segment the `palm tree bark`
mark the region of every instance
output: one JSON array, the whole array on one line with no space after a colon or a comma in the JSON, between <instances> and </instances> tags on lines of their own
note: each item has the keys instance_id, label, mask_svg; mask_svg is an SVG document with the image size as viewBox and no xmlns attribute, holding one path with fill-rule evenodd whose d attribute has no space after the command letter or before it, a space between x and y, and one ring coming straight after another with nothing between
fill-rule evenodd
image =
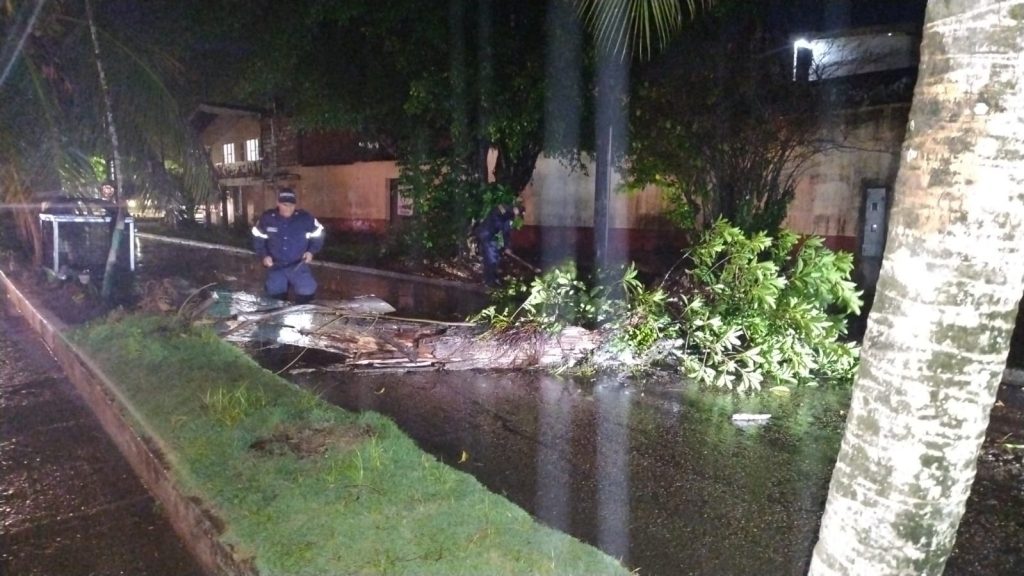
<instances>
[{"instance_id":1,"label":"palm tree bark","mask_svg":"<svg viewBox=\"0 0 1024 576\"><path fill-rule=\"evenodd\" d=\"M98 38L91 1L86 0L85 4L87 17L97 70L98 79L106 111L106 124L110 140L113 159L113 178L115 185L115 195L114 200L117 204L102 284L101 295L104 300L109 303L112 297L118 254L124 231L125 224L126 204L123 192L122 160L119 151L118 140L110 92L103 66Z\"/></svg>"},{"instance_id":2,"label":"palm tree bark","mask_svg":"<svg viewBox=\"0 0 1024 576\"><path fill-rule=\"evenodd\" d=\"M811 574L942 574L975 474L977 458L1005 362L1024 274L1020 235L1024 216L1024 166L1017 160L1024 151L1024 85L1020 84L1024 14L1019 5L991 0L931 0L928 5L921 52L921 65L897 182L886 253L867 330L846 429L810 569Z\"/></svg>"}]
</instances>

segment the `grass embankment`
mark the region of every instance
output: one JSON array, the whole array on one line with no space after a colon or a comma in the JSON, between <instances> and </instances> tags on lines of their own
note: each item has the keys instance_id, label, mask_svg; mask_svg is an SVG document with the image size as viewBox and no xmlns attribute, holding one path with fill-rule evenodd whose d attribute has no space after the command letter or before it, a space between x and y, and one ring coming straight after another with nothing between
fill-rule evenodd
<instances>
[{"instance_id":1,"label":"grass embankment","mask_svg":"<svg viewBox=\"0 0 1024 576\"><path fill-rule=\"evenodd\" d=\"M115 322L84 327L73 336L119 386L137 424L157 440L187 495L200 497L227 525L222 537L243 554L252 556L261 574L626 574L626 570L614 559L562 533L540 525L519 507L488 491L472 477L446 466L422 451L389 420L377 414L353 414L329 404L262 369L243 352L221 341L210 331L180 326L162 318L130 317Z\"/></svg>"}]
</instances>

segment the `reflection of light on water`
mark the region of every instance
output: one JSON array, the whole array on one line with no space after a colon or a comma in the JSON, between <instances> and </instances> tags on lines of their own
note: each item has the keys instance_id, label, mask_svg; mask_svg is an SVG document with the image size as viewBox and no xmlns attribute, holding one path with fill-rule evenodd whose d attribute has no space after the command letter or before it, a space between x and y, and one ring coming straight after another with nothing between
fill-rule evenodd
<instances>
[{"instance_id":1,"label":"reflection of light on water","mask_svg":"<svg viewBox=\"0 0 1024 576\"><path fill-rule=\"evenodd\" d=\"M308 346L310 342L309 335L316 327L314 320L315 312L296 312L283 315L278 324L267 327L268 331L266 335L280 343L303 347ZM277 334L271 335L275 330Z\"/></svg>"},{"instance_id":2,"label":"reflection of light on water","mask_svg":"<svg viewBox=\"0 0 1024 576\"><path fill-rule=\"evenodd\" d=\"M596 454L598 493L598 547L628 564L630 511L629 458L629 435L628 428L630 405L629 395L624 392L622 387L613 377L599 380L594 392L597 410L597 439Z\"/></svg>"},{"instance_id":3,"label":"reflection of light on water","mask_svg":"<svg viewBox=\"0 0 1024 576\"><path fill-rule=\"evenodd\" d=\"M492 491L508 497L544 523L598 547L644 574L805 574L841 433L833 425L823 426L848 405L848 391L820 388L782 397L766 394L748 397L710 391L676 380L629 385L614 378L577 382L543 374L472 371L373 374L323 371L302 377L302 383L332 402L353 410L374 410L386 415L435 456L453 462L465 450L467 460L453 465L475 476ZM735 412L773 413L770 424L748 431L737 428L730 419ZM709 532L708 521L723 529Z\"/></svg>"},{"instance_id":4,"label":"reflection of light on water","mask_svg":"<svg viewBox=\"0 0 1024 576\"><path fill-rule=\"evenodd\" d=\"M567 393L566 383L556 378L542 376L539 383L541 402L539 409L536 484L536 514L539 519L550 526L567 531L570 527L570 518L571 486L570 482L572 458L570 440L572 432L572 401L564 401L563 395Z\"/></svg>"}]
</instances>

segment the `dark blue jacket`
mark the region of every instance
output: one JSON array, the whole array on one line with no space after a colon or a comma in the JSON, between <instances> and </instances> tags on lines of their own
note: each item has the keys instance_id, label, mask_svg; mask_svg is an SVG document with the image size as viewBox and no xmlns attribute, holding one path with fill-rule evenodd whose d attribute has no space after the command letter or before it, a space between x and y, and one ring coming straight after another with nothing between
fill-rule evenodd
<instances>
[{"instance_id":1,"label":"dark blue jacket","mask_svg":"<svg viewBox=\"0 0 1024 576\"><path fill-rule=\"evenodd\" d=\"M510 248L510 235L515 217L514 211L510 208L506 208L503 212L497 205L488 214L475 228L475 234L478 240L482 243L489 243L496 242L500 236L501 241L500 248Z\"/></svg>"},{"instance_id":2,"label":"dark blue jacket","mask_svg":"<svg viewBox=\"0 0 1024 576\"><path fill-rule=\"evenodd\" d=\"M268 255L272 257L274 269L287 267L299 263L304 252L308 251L315 254L322 248L324 241L324 227L309 213L298 208L289 218L282 217L276 208L265 211L252 229L253 241L253 248L261 259Z\"/></svg>"}]
</instances>

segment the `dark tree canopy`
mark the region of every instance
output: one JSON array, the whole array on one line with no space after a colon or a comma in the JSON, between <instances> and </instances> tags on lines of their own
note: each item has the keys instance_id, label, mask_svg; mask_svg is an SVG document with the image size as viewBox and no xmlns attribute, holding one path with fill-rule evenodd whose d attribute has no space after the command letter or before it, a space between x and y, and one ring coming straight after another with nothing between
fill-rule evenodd
<instances>
[{"instance_id":1,"label":"dark tree canopy","mask_svg":"<svg viewBox=\"0 0 1024 576\"><path fill-rule=\"evenodd\" d=\"M543 142L545 0L510 2L452 0L446 3L428 3L405 0L356 0L340 4L309 0L285 3L259 0L245 3L225 3L203 10L201 27L210 39L200 56L209 68L215 65L234 72L215 76L206 93L214 98L237 100L292 116L303 129L350 129L377 141L399 159L428 159L441 155L457 157L484 179L487 150L493 147L499 153L495 171L498 181L518 191L527 183Z\"/></svg>"},{"instance_id":2,"label":"dark tree canopy","mask_svg":"<svg viewBox=\"0 0 1024 576\"><path fill-rule=\"evenodd\" d=\"M672 43L666 51L639 71L633 98L632 135L629 162L632 185L658 184L674 200L673 215L678 225L703 229L721 217L748 231L774 231L784 219L801 165L821 148L816 139L819 115L806 113L813 110L814 97L807 84L792 81L792 49L784 31L768 29L764 23L771 12L756 1L721 2L713 12L705 15Z\"/></svg>"}]
</instances>

